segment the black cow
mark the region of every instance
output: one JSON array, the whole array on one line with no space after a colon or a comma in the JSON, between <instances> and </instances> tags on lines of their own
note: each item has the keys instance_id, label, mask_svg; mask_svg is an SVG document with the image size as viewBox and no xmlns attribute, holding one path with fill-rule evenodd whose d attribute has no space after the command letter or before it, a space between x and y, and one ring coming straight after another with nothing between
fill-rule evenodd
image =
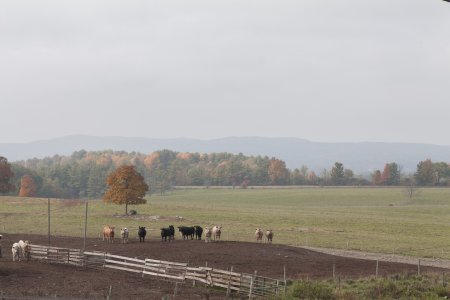
<instances>
[{"instance_id":1,"label":"black cow","mask_svg":"<svg viewBox=\"0 0 450 300\"><path fill-rule=\"evenodd\" d=\"M193 227L179 226L181 227L178 227L180 233L181 233L183 240L191 238L191 240L193 239L195 232L195 228Z\"/></svg>"},{"instance_id":2,"label":"black cow","mask_svg":"<svg viewBox=\"0 0 450 300\"><path fill-rule=\"evenodd\" d=\"M170 234L170 239L174 240L175 238L175 230L173 225L171 225L169 226Z\"/></svg>"},{"instance_id":3,"label":"black cow","mask_svg":"<svg viewBox=\"0 0 450 300\"><path fill-rule=\"evenodd\" d=\"M169 237L169 243L171 239L174 239L174 229L173 225L171 225L167 228L161 228L161 240L163 241L167 241L167 237Z\"/></svg>"},{"instance_id":4,"label":"black cow","mask_svg":"<svg viewBox=\"0 0 450 300\"><path fill-rule=\"evenodd\" d=\"M145 237L147 232L146 231L145 227L140 227L140 225L138 231L139 241L141 242L145 242Z\"/></svg>"},{"instance_id":5,"label":"black cow","mask_svg":"<svg viewBox=\"0 0 450 300\"><path fill-rule=\"evenodd\" d=\"M200 226L194 226L194 229L195 237L197 240L201 240L202 235L203 231L203 228Z\"/></svg>"}]
</instances>

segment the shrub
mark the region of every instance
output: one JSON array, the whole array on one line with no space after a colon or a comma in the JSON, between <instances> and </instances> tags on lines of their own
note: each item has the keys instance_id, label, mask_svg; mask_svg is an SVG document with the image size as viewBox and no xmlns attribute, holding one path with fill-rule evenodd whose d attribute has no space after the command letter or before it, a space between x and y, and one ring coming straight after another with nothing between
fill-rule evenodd
<instances>
[{"instance_id":1,"label":"shrub","mask_svg":"<svg viewBox=\"0 0 450 300\"><path fill-rule=\"evenodd\" d=\"M319 299L321 300L332 299L333 293L333 288L324 282L314 281L300 281L295 283L291 286L287 295L287 299Z\"/></svg>"}]
</instances>

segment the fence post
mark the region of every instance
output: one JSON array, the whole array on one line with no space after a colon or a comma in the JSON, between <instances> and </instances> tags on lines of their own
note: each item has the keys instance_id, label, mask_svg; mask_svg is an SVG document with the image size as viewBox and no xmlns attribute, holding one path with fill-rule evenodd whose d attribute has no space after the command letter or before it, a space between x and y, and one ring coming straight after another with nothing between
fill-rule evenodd
<instances>
[{"instance_id":1,"label":"fence post","mask_svg":"<svg viewBox=\"0 0 450 300\"><path fill-rule=\"evenodd\" d=\"M233 266L231 266L229 275L229 279L228 284L226 297L228 298L230 296L231 290L231 279L232 275L231 274L233 271Z\"/></svg>"},{"instance_id":2,"label":"fence post","mask_svg":"<svg viewBox=\"0 0 450 300\"><path fill-rule=\"evenodd\" d=\"M419 258L418 263L418 274L420 277L420 267L421 261Z\"/></svg>"},{"instance_id":3,"label":"fence post","mask_svg":"<svg viewBox=\"0 0 450 300\"><path fill-rule=\"evenodd\" d=\"M241 292L242 284L242 279L243 275L244 274L240 273L239 288L239 294Z\"/></svg>"},{"instance_id":4,"label":"fence post","mask_svg":"<svg viewBox=\"0 0 450 300\"><path fill-rule=\"evenodd\" d=\"M175 283L174 294L173 299L175 299L177 295L178 289L178 282Z\"/></svg>"},{"instance_id":5,"label":"fence post","mask_svg":"<svg viewBox=\"0 0 450 300\"><path fill-rule=\"evenodd\" d=\"M208 270L205 269L205 287L209 286L208 285ZM209 267L208 266L208 262L206 260L205 264L205 268Z\"/></svg>"},{"instance_id":6,"label":"fence post","mask_svg":"<svg viewBox=\"0 0 450 300\"><path fill-rule=\"evenodd\" d=\"M445 288L445 272L442 272L442 284Z\"/></svg>"},{"instance_id":7,"label":"fence post","mask_svg":"<svg viewBox=\"0 0 450 300\"><path fill-rule=\"evenodd\" d=\"M284 295L286 295L287 286L286 277L286 265L284 265L284 278L283 276L284 284Z\"/></svg>"},{"instance_id":8,"label":"fence post","mask_svg":"<svg viewBox=\"0 0 450 300\"><path fill-rule=\"evenodd\" d=\"M144 258L144 264L142 272L142 278L144 278L144 273L146 269L146 262Z\"/></svg>"},{"instance_id":9,"label":"fence post","mask_svg":"<svg viewBox=\"0 0 450 300\"><path fill-rule=\"evenodd\" d=\"M279 280L276 280L276 296L280 295L279 294Z\"/></svg>"},{"instance_id":10,"label":"fence post","mask_svg":"<svg viewBox=\"0 0 450 300\"><path fill-rule=\"evenodd\" d=\"M377 258L376 263L376 279L378 276L379 265L379 261Z\"/></svg>"},{"instance_id":11,"label":"fence post","mask_svg":"<svg viewBox=\"0 0 450 300\"><path fill-rule=\"evenodd\" d=\"M333 281L335 281L335 263L333 263L333 267L332 271L333 277Z\"/></svg>"},{"instance_id":12,"label":"fence post","mask_svg":"<svg viewBox=\"0 0 450 300\"><path fill-rule=\"evenodd\" d=\"M253 298L252 297L253 290L254 286L254 281L255 283L257 271L255 269L255 272L253 276L251 278L250 286L249 295L249 299Z\"/></svg>"},{"instance_id":13,"label":"fence post","mask_svg":"<svg viewBox=\"0 0 450 300\"><path fill-rule=\"evenodd\" d=\"M110 285L109 292L107 296L107 300L111 299L112 287L112 285Z\"/></svg>"}]
</instances>

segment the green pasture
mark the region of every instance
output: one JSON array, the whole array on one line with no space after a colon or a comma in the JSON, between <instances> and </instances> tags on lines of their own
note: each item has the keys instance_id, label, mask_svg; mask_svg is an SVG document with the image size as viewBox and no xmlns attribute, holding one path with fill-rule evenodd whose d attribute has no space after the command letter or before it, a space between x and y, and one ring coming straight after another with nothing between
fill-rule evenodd
<instances>
[{"instance_id":1,"label":"green pasture","mask_svg":"<svg viewBox=\"0 0 450 300\"><path fill-rule=\"evenodd\" d=\"M147 198L147 204L128 207L138 211L137 219L130 217L123 217L124 206L103 203L101 200L90 200L88 212L88 236L97 237L105 224L131 228L131 234L135 237L138 226L146 226L149 230L150 238L158 238L160 227L187 225L199 225L204 226L223 225L223 239L229 240L254 241L254 232L257 227L274 229L274 242L292 245L362 250L372 252L391 253L416 256L450 258L450 189L440 188L422 188L412 199L408 198L403 188L334 188L250 189L193 189L177 190L163 196L153 195ZM3 196L0 200L0 233L26 233L47 234L47 199L11 197ZM83 201L51 199L51 233L58 235L79 236L83 235L85 206Z\"/></svg>"}]
</instances>

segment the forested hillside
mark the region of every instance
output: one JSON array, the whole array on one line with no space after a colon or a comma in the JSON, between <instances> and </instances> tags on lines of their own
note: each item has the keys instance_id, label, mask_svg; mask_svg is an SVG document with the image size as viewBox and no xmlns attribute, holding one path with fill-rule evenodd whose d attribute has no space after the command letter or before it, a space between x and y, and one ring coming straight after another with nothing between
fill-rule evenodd
<instances>
[{"instance_id":1,"label":"forested hillside","mask_svg":"<svg viewBox=\"0 0 450 300\"><path fill-rule=\"evenodd\" d=\"M31 179L37 188L37 196L72 198L97 197L102 196L106 188L105 178L120 165L135 165L138 172L142 174L149 185L152 193L161 193L176 185L201 186L235 186L246 187L250 185L281 185L290 184L290 173L284 162L275 158L246 156L223 153L202 154L196 153L180 153L167 150L157 151L147 155L135 152L113 151L104 151L88 152L83 150L75 152L70 156L55 156L42 159L32 159L12 163L16 187L20 187L23 175L31 175Z\"/></svg>"},{"instance_id":2,"label":"forested hillside","mask_svg":"<svg viewBox=\"0 0 450 300\"><path fill-rule=\"evenodd\" d=\"M114 151L88 151L80 150L69 156L55 156L42 159L30 159L9 164L4 158L3 169L7 170L9 165L13 172L12 181L14 189L3 189L11 194L17 194L21 196L32 196L70 198L94 198L103 196L106 189L106 177L118 167L124 165L133 165L144 178L150 189L150 193L162 193L176 186L228 186L244 188L251 186L286 185L356 185L395 186L399 185L446 186L450 185L450 168L447 162L433 162L429 159L419 162L415 173L403 173L401 165L394 162L386 162L383 168L376 170L367 178L354 174L352 170L345 168L342 163L336 162L328 169L324 169L318 174L304 166L291 170L287 168L285 162L274 157L248 156L241 154L219 153L200 154L163 150L145 154L136 152ZM11 176L4 172L6 179ZM9 184L7 179L4 184Z\"/></svg>"},{"instance_id":3,"label":"forested hillside","mask_svg":"<svg viewBox=\"0 0 450 300\"><path fill-rule=\"evenodd\" d=\"M319 174L324 168L328 169L337 161L342 163L348 168L359 174L366 174L380 168L387 162L395 162L402 167L403 172L413 173L419 160L429 158L435 161L441 161L450 162L450 146L404 143L380 143L372 142L350 143L330 143L316 142L298 138L239 137L230 137L206 140L183 138L163 139L128 137L88 136L78 135L62 137L48 140L40 140L27 143L0 143L0 155L6 157L11 162L33 158L43 158L55 155L70 155L75 151L83 149L87 151L101 151L106 150L149 153L163 149L168 149L176 152L203 153L230 153L235 154L242 153L246 155L275 157L284 161L291 170L305 165Z\"/></svg>"}]
</instances>

